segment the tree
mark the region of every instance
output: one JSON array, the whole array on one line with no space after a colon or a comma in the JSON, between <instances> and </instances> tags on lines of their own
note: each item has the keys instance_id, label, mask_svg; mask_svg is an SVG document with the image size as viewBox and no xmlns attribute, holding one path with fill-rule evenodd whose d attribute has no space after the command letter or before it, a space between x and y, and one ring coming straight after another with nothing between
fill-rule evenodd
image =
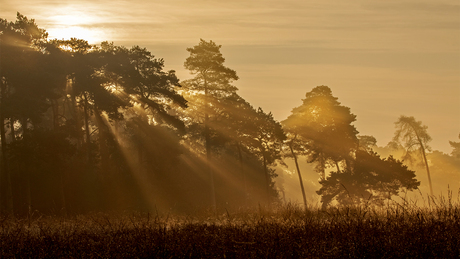
<instances>
[{"instance_id":1,"label":"tree","mask_svg":"<svg viewBox=\"0 0 460 259\"><path fill-rule=\"evenodd\" d=\"M287 132L296 137L303 145L308 152L309 162L318 162L317 171L321 173L322 178L325 179L325 170L328 163L335 166L339 170L339 162L345 161L345 166L348 167L353 153L357 146L357 130L352 123L356 120L356 116L351 113L349 108L341 105L333 95L331 89L326 86L318 86L307 93L302 105L293 109L291 114L287 119L282 122Z\"/></svg>"},{"instance_id":2,"label":"tree","mask_svg":"<svg viewBox=\"0 0 460 259\"><path fill-rule=\"evenodd\" d=\"M349 108L341 105L333 95L331 89L326 86L317 86L307 93L302 105L293 109L291 115L285 120L281 122L288 136L287 142L290 152L289 156L294 158L301 188L303 189L303 183L297 160L297 156L307 156L309 163L317 162L316 170L321 174L322 181L326 179L326 169L329 165L336 166L338 173L340 170L339 163L345 160L345 165L346 169L350 169L350 161L352 160L353 154L358 144L357 135L358 132L352 124L355 120L356 116L351 113ZM304 205L306 206L306 198L303 190Z\"/></svg>"},{"instance_id":3,"label":"tree","mask_svg":"<svg viewBox=\"0 0 460 259\"><path fill-rule=\"evenodd\" d=\"M451 155L455 158L460 160L460 142L449 141L449 143L453 149L451 153ZM459 140L460 138L460 134L459 134L458 138L459 136Z\"/></svg>"},{"instance_id":4,"label":"tree","mask_svg":"<svg viewBox=\"0 0 460 259\"><path fill-rule=\"evenodd\" d=\"M182 83L190 98L190 109L189 114L194 112L193 118L194 124L198 123L204 125L203 133L204 143L207 162L209 166L211 161L212 143L218 136L216 128L219 127L218 117L221 99L235 93L237 88L231 84L234 80L238 80L237 72L223 65L225 60L220 51L221 45L218 45L212 41L206 41L201 39L199 44L191 48L186 48L190 55L186 60L184 65L195 77ZM211 205L216 208L215 186L214 181L214 174L210 166L209 168L211 195Z\"/></svg>"},{"instance_id":5,"label":"tree","mask_svg":"<svg viewBox=\"0 0 460 259\"><path fill-rule=\"evenodd\" d=\"M356 156L353 168L342 171L332 172L330 176L320 182L322 186L318 193L321 197L323 208L335 198L339 204L344 205L356 204L364 202L373 203L377 205L383 205L384 200L398 194L400 190L415 190L421 183L415 179L415 172L410 170L400 161L395 159L391 156L383 159L376 153L372 151L368 152L363 150L358 150L355 154Z\"/></svg>"},{"instance_id":6,"label":"tree","mask_svg":"<svg viewBox=\"0 0 460 259\"><path fill-rule=\"evenodd\" d=\"M12 138L14 141L14 122L16 118L20 119L23 133L27 130L28 120L39 121L39 114L47 109L46 104L44 88L36 65L41 58L43 49L40 48L41 43L46 40L47 34L43 29L38 28L34 20L17 13L17 18L16 22L9 22L0 18L0 109L0 133L2 152L0 186L0 196L1 210L9 213L13 213L13 203L11 179L8 164L8 157L5 125L5 120L10 120Z\"/></svg>"},{"instance_id":7,"label":"tree","mask_svg":"<svg viewBox=\"0 0 460 259\"><path fill-rule=\"evenodd\" d=\"M430 194L433 195L432 183L431 181L430 170L428 165L428 161L426 155L426 151L431 150L427 143L431 141L431 138L427 131L428 126L422 125L422 121L418 121L412 116L410 117L401 115L395 123L396 131L392 142L401 143L404 147L406 151L404 156L404 160L411 160L414 153L418 153L422 157L427 173L430 190Z\"/></svg>"},{"instance_id":8,"label":"tree","mask_svg":"<svg viewBox=\"0 0 460 259\"><path fill-rule=\"evenodd\" d=\"M90 200L98 200L102 189L108 190L106 181L112 176L112 171L122 171L127 175L130 167L123 157L126 152L125 148L139 147L146 156L156 156L145 159L153 162L144 166L147 173L158 174L175 171L167 166L176 164L172 161L177 158L182 150L179 146L179 137L184 131L184 124L177 115L176 109L187 107L187 101L176 91L180 85L174 71L163 71L165 61L156 58L147 50L138 46L129 49L105 42L99 47L90 45L87 41L79 39L48 41L46 31L37 27L33 19L30 20L18 13L17 22L9 22L0 18L0 136L1 140L0 181L0 212L13 212L13 201L19 209L26 203L29 209L45 202L34 202L40 200L37 190L46 186L47 191L60 189L60 199L56 196L49 200L57 201L52 207L61 206L58 210L65 209L67 203L74 208L84 206L72 206L72 201L81 202L82 198L74 194L82 192ZM135 133L136 139L123 136ZM52 174L55 181L48 181ZM70 196L67 202L64 194Z\"/></svg>"},{"instance_id":9,"label":"tree","mask_svg":"<svg viewBox=\"0 0 460 259\"><path fill-rule=\"evenodd\" d=\"M274 164L276 161L281 159L281 151L283 143L286 137L280 123L276 121L271 113L266 113L259 107L257 111L249 121L249 123L243 129L244 132L242 137L244 145L253 153L257 155L262 162L263 166L266 183L266 191L267 199L269 202L270 196L270 189L273 185L272 180L273 175L270 173L269 166Z\"/></svg>"},{"instance_id":10,"label":"tree","mask_svg":"<svg viewBox=\"0 0 460 259\"><path fill-rule=\"evenodd\" d=\"M105 85L118 99L123 101L125 106L132 106L132 103L139 103L145 111L146 110L152 121L156 124L168 125L175 128L179 131L183 131L184 126L182 121L174 113L173 105L182 108L187 108L187 101L177 91L180 86L179 81L175 74L175 70L163 71L164 65L164 60L155 58L155 56L145 48L135 46L130 49L121 46L115 46L113 43L103 42L100 53L106 61L103 71L107 81ZM106 113L109 110L105 109ZM111 109L115 111L118 109ZM113 107L118 108L118 106Z\"/></svg>"},{"instance_id":11,"label":"tree","mask_svg":"<svg viewBox=\"0 0 460 259\"><path fill-rule=\"evenodd\" d=\"M56 205L56 210L66 213L67 206L66 193L64 181L63 172L66 172L69 165L69 161L75 153L75 146L71 144L65 132L36 128L28 131L28 136L11 143L9 146L9 159L11 163L11 170L14 174L16 182L22 183L20 189L25 190L25 201L19 202L17 206L17 213L22 204L26 204L28 216L32 213L32 209L38 209L34 206L34 199L43 207L52 208ZM35 198L40 196L48 198L40 200ZM50 206L43 206L43 204L47 204ZM49 193L53 194L47 197Z\"/></svg>"},{"instance_id":12,"label":"tree","mask_svg":"<svg viewBox=\"0 0 460 259\"><path fill-rule=\"evenodd\" d=\"M296 134L294 135L288 135L288 141L286 141L286 143L289 148L290 154L284 156L288 157L292 157L294 160L296 168L296 171L298 176L302 194L304 206L305 210L307 207L307 201L304 186L302 177L300 169L298 162L298 157L295 151L295 150L300 151L303 153L305 152L304 148L301 145L297 140L297 136Z\"/></svg>"}]
</instances>

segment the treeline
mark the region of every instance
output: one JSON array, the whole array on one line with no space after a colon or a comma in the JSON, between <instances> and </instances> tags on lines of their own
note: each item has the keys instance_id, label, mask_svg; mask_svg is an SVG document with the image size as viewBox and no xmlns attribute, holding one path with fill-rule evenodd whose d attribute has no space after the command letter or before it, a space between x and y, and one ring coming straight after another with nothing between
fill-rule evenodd
<instances>
[{"instance_id":1,"label":"treeline","mask_svg":"<svg viewBox=\"0 0 460 259\"><path fill-rule=\"evenodd\" d=\"M275 120L271 113L253 107L238 94L233 82L239 79L236 72L224 65L225 60L215 42L201 40L198 45L186 49L190 54L183 65L195 76L191 80L180 81L173 71L164 71L164 61L155 57L147 49L135 46L130 49L107 42L94 46L83 40L48 40L46 31L38 27L35 22L18 13L17 20L13 23L0 18L0 123L1 153L0 202L2 213L29 214L36 210L49 213L77 213L99 210L162 210L189 211L212 207L236 208L278 202L278 193L275 187L275 165L285 158L294 158L302 190L301 173L298 164L300 156L314 164L321 177L322 188L318 191L324 206L337 202L344 204L368 201L378 204L402 190L412 190L420 186L413 171L393 157L382 158L371 149L376 140L370 136L359 136L353 124L356 118L347 107L343 107L327 86L319 86L308 92L301 106L294 109L291 116L281 123ZM418 150L425 150L426 139L419 142ZM406 123L401 132L411 132Z\"/></svg>"}]
</instances>

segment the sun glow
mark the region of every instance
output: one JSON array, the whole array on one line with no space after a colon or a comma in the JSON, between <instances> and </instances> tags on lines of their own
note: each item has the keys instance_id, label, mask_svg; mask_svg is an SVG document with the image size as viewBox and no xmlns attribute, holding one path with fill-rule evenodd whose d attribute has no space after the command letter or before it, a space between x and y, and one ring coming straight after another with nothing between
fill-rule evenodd
<instances>
[{"instance_id":1,"label":"sun glow","mask_svg":"<svg viewBox=\"0 0 460 259\"><path fill-rule=\"evenodd\" d=\"M87 41L91 44L95 44L104 41L100 34L103 34L102 30L90 28L87 28L79 26L70 26L68 27L58 27L47 30L49 34L49 38L55 38L60 40L65 39L63 40L68 40L72 38L83 39Z\"/></svg>"},{"instance_id":2,"label":"sun glow","mask_svg":"<svg viewBox=\"0 0 460 259\"><path fill-rule=\"evenodd\" d=\"M107 32L101 28L96 26L100 21L100 19L85 12L79 11L74 8L67 8L60 10L55 10L56 15L49 17L51 23L47 30L49 34L49 38L53 39L53 38L61 40L61 39L68 40L72 38L83 39L87 41L91 44L97 44L108 39L104 38L107 37Z\"/></svg>"}]
</instances>

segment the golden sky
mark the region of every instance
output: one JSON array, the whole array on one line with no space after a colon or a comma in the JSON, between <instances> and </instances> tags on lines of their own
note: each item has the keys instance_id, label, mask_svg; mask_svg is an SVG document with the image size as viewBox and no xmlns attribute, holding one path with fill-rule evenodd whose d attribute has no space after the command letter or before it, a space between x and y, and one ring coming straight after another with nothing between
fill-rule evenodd
<instances>
[{"instance_id":1,"label":"golden sky","mask_svg":"<svg viewBox=\"0 0 460 259\"><path fill-rule=\"evenodd\" d=\"M341 102L357 115L356 125L360 134L376 136L379 146L385 146L391 139L395 130L394 123L400 115L412 116L426 124L433 139L431 147L450 154L451 150L448 140L457 141L460 130L460 2L456 0L354 0L348 1L316 0L234 0L230 1L216 0L93 0L89 1L59 0L0 0L0 17L14 22L18 10L50 33L50 38L67 38L71 36L85 39L95 44L105 40L129 47L135 45L146 47L159 58L164 58L167 69L175 69L181 81L191 77L183 67L183 63L188 55L186 48L198 44L200 38L212 40L221 45L227 66L237 71L240 78L235 84L240 89L239 94L256 107L261 107L266 111L272 111L276 119L284 120L295 106L299 106L306 92L319 85L328 85Z\"/></svg>"}]
</instances>

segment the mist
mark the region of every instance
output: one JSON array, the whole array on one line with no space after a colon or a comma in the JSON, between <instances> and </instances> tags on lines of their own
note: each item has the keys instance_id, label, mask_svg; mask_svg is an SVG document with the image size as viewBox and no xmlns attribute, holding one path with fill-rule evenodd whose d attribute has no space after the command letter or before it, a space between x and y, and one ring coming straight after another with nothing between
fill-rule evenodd
<instances>
[{"instance_id":1,"label":"mist","mask_svg":"<svg viewBox=\"0 0 460 259\"><path fill-rule=\"evenodd\" d=\"M241 244L262 247L253 237L263 235L266 228L272 241L276 234L287 235L286 240L296 240L289 233L297 233L305 239L305 229L311 227L319 238L326 236L336 224L343 231L359 236L360 224L368 224L368 234L381 231L398 241L405 238L386 231L404 229L421 233L440 220L439 236L446 240L445 246L456 245L453 238L460 228L457 223L460 186L460 139L445 139L449 152L432 149L431 126L410 114L399 114L390 125L392 138L383 144L366 129L365 134L360 133L361 117L337 95L334 87L322 84L304 86L305 90L289 108L290 112L280 121L265 107L253 105L239 90L240 72L228 66L231 55L222 55L225 48L212 40L200 39L195 45L183 47L187 53L183 66L190 76L186 79L179 78L175 70L165 68L165 60L141 45L127 47L106 41L93 45L83 39L49 39L46 30L39 27L34 20L18 13L15 22L0 19L0 122L1 153L0 194L1 236L27 228L26 239L8 239L9 245L31 242L31 251L22 251L22 255L33 255L39 246L42 227L49 225L50 233L76 233L86 241L87 232L98 228L100 240L124 231L138 241L140 232L147 231L149 238L173 236L168 243L179 239L174 233L184 232L188 242L194 239L206 243L211 234L222 237L221 232L232 236L230 248ZM332 237L319 253L299 245L299 256L330 255L337 257L349 252L345 247L336 248ZM381 247L378 252L361 246L355 256L374 254L390 248L404 250L389 243L383 248L374 242L368 246ZM429 248L419 252L422 257L433 250L437 255L450 256L459 251ZM164 254L156 250L155 256L178 256L181 247L164 248ZM222 251L212 250L211 255L233 253L248 256L243 247ZM192 246L186 251L203 256L204 247L200 242L200 248ZM41 256L71 256L62 251L55 255L51 249ZM268 250L254 250L250 257L265 256ZM287 250L277 248L276 253L296 253L291 245ZM60 242L64 247L73 236L65 234ZM396 106L407 104L405 98L398 95ZM271 89L258 89L258 95L267 95ZM270 97L270 102L281 103L281 98ZM110 255L125 253L114 248ZM427 219L413 222L421 214ZM240 227L244 234L232 232ZM61 219L69 225L54 222ZM12 256L5 250L1 251L6 256ZM398 220L405 223L391 225ZM199 232L199 237L188 236Z\"/></svg>"}]
</instances>

